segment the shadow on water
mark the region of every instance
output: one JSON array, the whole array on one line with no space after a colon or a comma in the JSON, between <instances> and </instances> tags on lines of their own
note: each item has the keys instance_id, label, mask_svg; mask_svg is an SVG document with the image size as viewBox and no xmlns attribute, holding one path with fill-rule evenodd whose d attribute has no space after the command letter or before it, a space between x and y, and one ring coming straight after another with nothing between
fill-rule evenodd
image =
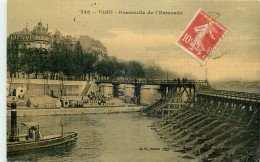
<instances>
[{"instance_id":1,"label":"shadow on water","mask_svg":"<svg viewBox=\"0 0 260 162\"><path fill-rule=\"evenodd\" d=\"M72 149L74 149L75 145L69 145L71 146L67 146L53 149L48 150L34 151L33 151L25 153L16 154L12 155L7 155L8 161L35 161L42 160L47 157L48 155L49 159L63 157L69 157L71 154Z\"/></svg>"}]
</instances>

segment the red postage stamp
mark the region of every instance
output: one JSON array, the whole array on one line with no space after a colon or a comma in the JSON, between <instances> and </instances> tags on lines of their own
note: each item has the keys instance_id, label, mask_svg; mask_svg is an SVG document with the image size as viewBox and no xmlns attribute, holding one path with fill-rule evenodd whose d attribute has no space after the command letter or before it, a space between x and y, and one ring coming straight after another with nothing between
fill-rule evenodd
<instances>
[{"instance_id":1,"label":"red postage stamp","mask_svg":"<svg viewBox=\"0 0 260 162\"><path fill-rule=\"evenodd\" d=\"M197 59L200 63L204 65L211 54L222 39L228 30L228 29L221 24L215 20L205 12L203 10L199 9L193 18L187 26L176 42L176 45L183 49L185 51L193 57Z\"/></svg>"}]
</instances>

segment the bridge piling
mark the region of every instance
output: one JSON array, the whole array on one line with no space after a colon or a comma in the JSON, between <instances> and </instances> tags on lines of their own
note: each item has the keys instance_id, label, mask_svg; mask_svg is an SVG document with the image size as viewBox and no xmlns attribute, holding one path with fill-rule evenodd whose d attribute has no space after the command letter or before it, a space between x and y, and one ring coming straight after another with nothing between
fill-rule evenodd
<instances>
[{"instance_id":1,"label":"bridge piling","mask_svg":"<svg viewBox=\"0 0 260 162\"><path fill-rule=\"evenodd\" d=\"M172 91L158 105L154 103L154 106L147 109L146 113L152 116L153 114L159 115L162 117L160 121L156 126L157 130L161 136L170 146L178 147L181 151L196 157L201 160L218 161L229 161L247 159L244 161L250 161L256 156L254 150L256 150L259 145L259 129L260 103L258 94L253 94L230 91L215 90L209 87L204 87L200 85L194 88L194 92L192 92L193 88L192 86L188 87L185 85L180 86L180 85L172 86L170 87L176 91ZM179 106L179 102L184 105Z\"/></svg>"},{"instance_id":2,"label":"bridge piling","mask_svg":"<svg viewBox=\"0 0 260 162\"><path fill-rule=\"evenodd\" d=\"M113 86L113 95L114 97L118 97L119 95L119 90L118 92L119 86L119 84L114 83L112 84Z\"/></svg>"}]
</instances>

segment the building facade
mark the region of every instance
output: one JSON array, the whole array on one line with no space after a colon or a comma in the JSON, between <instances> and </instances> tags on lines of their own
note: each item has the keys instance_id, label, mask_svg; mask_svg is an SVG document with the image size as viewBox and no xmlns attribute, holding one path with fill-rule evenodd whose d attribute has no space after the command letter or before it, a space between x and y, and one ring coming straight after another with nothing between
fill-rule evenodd
<instances>
[{"instance_id":1,"label":"building facade","mask_svg":"<svg viewBox=\"0 0 260 162\"><path fill-rule=\"evenodd\" d=\"M51 48L53 42L52 41L53 37L51 32L48 31L48 23L46 28L43 26L41 21L40 21L37 26L36 25L32 31L30 31L27 27L21 31L10 34L10 35L8 38L8 43L10 43L15 40L19 42L20 49L24 47L27 48L40 48L48 50Z\"/></svg>"},{"instance_id":2,"label":"building facade","mask_svg":"<svg viewBox=\"0 0 260 162\"><path fill-rule=\"evenodd\" d=\"M99 60L103 59L107 54L107 50L99 40L96 40L87 35L78 37L77 39L76 37L69 35L63 35L57 28L53 35L52 32L50 32L48 28L48 24L47 23L46 28L40 20L37 25L34 27L32 31L27 28L27 24L26 27L21 31L11 33L7 39L8 44L10 44L14 41L17 41L20 49L24 48L37 49L42 49L48 51L50 51L55 44L65 44L68 48L72 49L78 44L80 44L82 48L85 53L90 53L94 52L96 53ZM18 76L19 79L19 73L20 72L17 72L17 76L15 72L14 77ZM21 77L24 78L24 74L23 72ZM20 52L18 50L18 57ZM8 71L8 73L8 78L10 75ZM33 75L35 74L30 74Z\"/></svg>"}]
</instances>

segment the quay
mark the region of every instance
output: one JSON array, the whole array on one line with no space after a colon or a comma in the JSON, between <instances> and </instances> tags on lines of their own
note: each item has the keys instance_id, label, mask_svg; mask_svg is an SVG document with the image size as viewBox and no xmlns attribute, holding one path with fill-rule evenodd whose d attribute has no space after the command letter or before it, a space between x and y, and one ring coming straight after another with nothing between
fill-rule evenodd
<instances>
[{"instance_id":1,"label":"quay","mask_svg":"<svg viewBox=\"0 0 260 162\"><path fill-rule=\"evenodd\" d=\"M111 107L97 106L99 107L85 108L68 108L50 109L17 109L16 111L18 112L18 116L33 116L52 115L77 115L94 114L98 114L102 113L106 114L115 113L124 113L137 112L139 111L144 107L140 106L119 106ZM7 116L11 116L11 110L7 110Z\"/></svg>"}]
</instances>

